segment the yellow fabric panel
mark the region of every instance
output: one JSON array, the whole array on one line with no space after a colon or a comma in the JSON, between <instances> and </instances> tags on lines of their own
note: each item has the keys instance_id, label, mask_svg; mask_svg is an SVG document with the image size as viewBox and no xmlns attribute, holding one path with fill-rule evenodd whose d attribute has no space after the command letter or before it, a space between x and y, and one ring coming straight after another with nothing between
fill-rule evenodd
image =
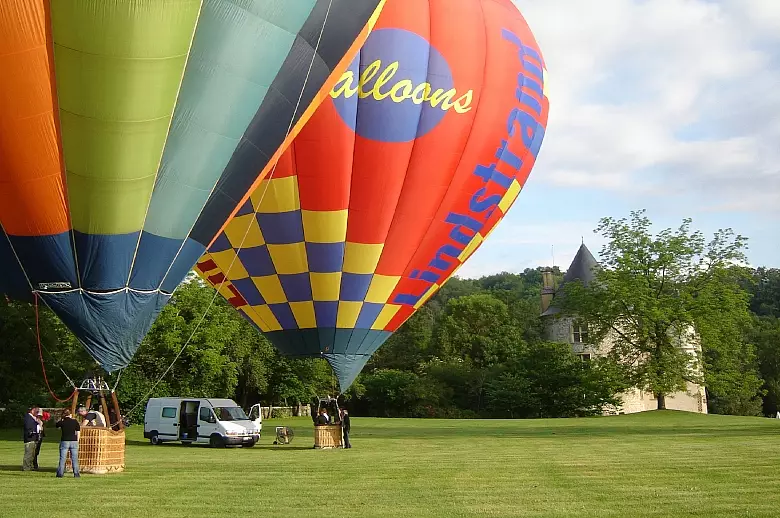
<instances>
[{"instance_id":1,"label":"yellow fabric panel","mask_svg":"<svg viewBox=\"0 0 780 518\"><path fill-rule=\"evenodd\" d=\"M308 266L305 243L301 242L300 243L267 245L268 250L277 273L280 274L296 274L303 273L308 271Z\"/></svg>"},{"instance_id":2,"label":"yellow fabric panel","mask_svg":"<svg viewBox=\"0 0 780 518\"><path fill-rule=\"evenodd\" d=\"M225 228L225 234L233 247L245 249L264 245L265 243L263 236L257 221L256 215L253 213L242 216L235 217Z\"/></svg>"},{"instance_id":3,"label":"yellow fabric panel","mask_svg":"<svg viewBox=\"0 0 780 518\"><path fill-rule=\"evenodd\" d=\"M513 180L509 188L498 205L499 208L505 215L519 194L521 190L521 187L517 180Z\"/></svg>"},{"instance_id":4,"label":"yellow fabric panel","mask_svg":"<svg viewBox=\"0 0 780 518\"><path fill-rule=\"evenodd\" d=\"M474 237L464 249L458 257L458 261L462 263L470 256L483 241L483 236L478 232Z\"/></svg>"},{"instance_id":5,"label":"yellow fabric panel","mask_svg":"<svg viewBox=\"0 0 780 518\"><path fill-rule=\"evenodd\" d=\"M433 284L413 307L416 311L418 309L433 296L440 287L438 284Z\"/></svg>"},{"instance_id":6,"label":"yellow fabric panel","mask_svg":"<svg viewBox=\"0 0 780 518\"><path fill-rule=\"evenodd\" d=\"M338 328L354 328L360 313L363 304L362 302L346 301L339 301L336 326Z\"/></svg>"},{"instance_id":7,"label":"yellow fabric panel","mask_svg":"<svg viewBox=\"0 0 780 518\"><path fill-rule=\"evenodd\" d=\"M371 329L376 330L383 330L387 325L394 317L400 308L400 306L396 305L386 304L381 311L373 325L372 325Z\"/></svg>"},{"instance_id":8,"label":"yellow fabric panel","mask_svg":"<svg viewBox=\"0 0 780 518\"><path fill-rule=\"evenodd\" d=\"M374 272L379 261L383 248L384 244L367 244L346 242L345 247L345 253L342 271L346 273L363 274L370 274Z\"/></svg>"},{"instance_id":9,"label":"yellow fabric panel","mask_svg":"<svg viewBox=\"0 0 780 518\"><path fill-rule=\"evenodd\" d=\"M309 274L312 291L312 298L316 301L339 301L341 277L341 272L325 273L317 273L313 272Z\"/></svg>"},{"instance_id":10,"label":"yellow fabric panel","mask_svg":"<svg viewBox=\"0 0 780 518\"><path fill-rule=\"evenodd\" d=\"M213 285L222 296L226 299L230 299L234 297L233 292L229 288L230 284L229 281L222 281L224 282L217 283Z\"/></svg>"},{"instance_id":11,"label":"yellow fabric panel","mask_svg":"<svg viewBox=\"0 0 780 518\"><path fill-rule=\"evenodd\" d=\"M254 309L254 307L248 306L244 308L239 309L253 322L264 332L269 332L270 328L268 324L260 318L258 314Z\"/></svg>"},{"instance_id":12,"label":"yellow fabric panel","mask_svg":"<svg viewBox=\"0 0 780 518\"><path fill-rule=\"evenodd\" d=\"M210 253L211 257L218 266L224 275L229 279L238 279L245 278L249 276L243 265L237 256L236 252L232 249Z\"/></svg>"},{"instance_id":13,"label":"yellow fabric panel","mask_svg":"<svg viewBox=\"0 0 780 518\"><path fill-rule=\"evenodd\" d=\"M269 275L271 276L255 277L251 277L255 285L260 292L264 300L269 304L283 303L287 302L286 296L285 294L278 275Z\"/></svg>"},{"instance_id":14,"label":"yellow fabric panel","mask_svg":"<svg viewBox=\"0 0 780 518\"><path fill-rule=\"evenodd\" d=\"M340 243L345 241L347 228L348 210L330 211L313 211L301 210L305 239L307 242L320 243Z\"/></svg>"},{"instance_id":15,"label":"yellow fabric panel","mask_svg":"<svg viewBox=\"0 0 780 518\"><path fill-rule=\"evenodd\" d=\"M261 305L259 306L253 306L251 307L256 313L259 318L264 321L269 331L277 331L282 330L282 327L271 310L269 306L265 305Z\"/></svg>"},{"instance_id":16,"label":"yellow fabric panel","mask_svg":"<svg viewBox=\"0 0 780 518\"><path fill-rule=\"evenodd\" d=\"M371 303L379 303L383 304L387 302L393 291L399 282L401 278L400 276L387 276L375 274L372 279L365 301Z\"/></svg>"},{"instance_id":17,"label":"yellow fabric panel","mask_svg":"<svg viewBox=\"0 0 780 518\"><path fill-rule=\"evenodd\" d=\"M276 178L262 181L258 188L251 195L252 204L256 213L276 213L296 211L300 209L300 202L297 178L295 175L290 177Z\"/></svg>"},{"instance_id":18,"label":"yellow fabric panel","mask_svg":"<svg viewBox=\"0 0 780 518\"><path fill-rule=\"evenodd\" d=\"M290 306L299 328L304 329L317 328L314 306L314 304L311 300L306 302L290 302Z\"/></svg>"}]
</instances>

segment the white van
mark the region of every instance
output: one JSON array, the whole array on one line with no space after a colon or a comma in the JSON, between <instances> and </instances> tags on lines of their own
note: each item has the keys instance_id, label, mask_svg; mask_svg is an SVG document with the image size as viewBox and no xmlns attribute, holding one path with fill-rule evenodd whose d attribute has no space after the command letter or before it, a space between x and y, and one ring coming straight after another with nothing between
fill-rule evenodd
<instances>
[{"instance_id":1,"label":"white van","mask_svg":"<svg viewBox=\"0 0 780 518\"><path fill-rule=\"evenodd\" d=\"M149 439L155 445L170 441L180 441L185 444L200 443L207 443L214 447L222 447L228 445L241 445L245 447L252 447L259 441L262 427L262 414L258 412L254 413L257 417L252 421L232 399L192 398L152 398L147 402L144 423L144 437Z\"/></svg>"}]
</instances>

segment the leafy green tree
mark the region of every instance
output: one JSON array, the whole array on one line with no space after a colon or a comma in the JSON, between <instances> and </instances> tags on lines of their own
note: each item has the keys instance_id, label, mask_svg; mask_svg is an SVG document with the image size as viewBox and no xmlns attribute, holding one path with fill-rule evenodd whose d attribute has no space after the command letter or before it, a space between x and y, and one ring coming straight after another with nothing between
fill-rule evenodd
<instances>
[{"instance_id":1,"label":"leafy green tree","mask_svg":"<svg viewBox=\"0 0 780 518\"><path fill-rule=\"evenodd\" d=\"M752 292L751 305L752 312L759 316L773 316L780 319L780 269L772 268L757 268L753 273L752 278L753 282L750 291Z\"/></svg>"},{"instance_id":2,"label":"leafy green tree","mask_svg":"<svg viewBox=\"0 0 780 518\"><path fill-rule=\"evenodd\" d=\"M709 411L713 413L745 415L756 415L760 413L762 404L762 382L758 373L758 363L754 342L749 338L754 322L748 309L749 293L741 286L748 273L743 269L733 266L710 272L710 281L700 287L695 294L696 304L692 311L696 324L696 330L703 346L704 369Z\"/></svg>"},{"instance_id":3,"label":"leafy green tree","mask_svg":"<svg viewBox=\"0 0 780 518\"><path fill-rule=\"evenodd\" d=\"M35 308L31 304L11 301L0 295L0 382L0 406L7 410L0 414L0 421L16 425L23 414L32 405L55 405L55 399L49 394L43 375L43 367L52 390L58 398L65 399L72 393L73 388L67 377L73 378L76 382L85 369L94 364L84 350L51 311L42 304L38 309L38 323L43 363L39 355Z\"/></svg>"},{"instance_id":4,"label":"leafy green tree","mask_svg":"<svg viewBox=\"0 0 780 518\"><path fill-rule=\"evenodd\" d=\"M780 409L780 318L773 316L756 317L750 340L756 345L761 376L764 382L763 388L765 395L763 402L763 414L771 416L775 416Z\"/></svg>"},{"instance_id":5,"label":"leafy green tree","mask_svg":"<svg viewBox=\"0 0 780 518\"><path fill-rule=\"evenodd\" d=\"M618 401L616 395L626 387L621 374L614 363L605 357L585 362L572 354L569 344L545 342L531 343L516 365L512 365L488 383L487 396L491 410L496 415L504 417L565 417L600 414L608 405L616 405Z\"/></svg>"},{"instance_id":6,"label":"leafy green tree","mask_svg":"<svg viewBox=\"0 0 780 518\"><path fill-rule=\"evenodd\" d=\"M432 333L438 312L428 304L418 310L405 324L386 341L370 360L369 368L384 369L396 369L414 371L429 358L432 352L431 347Z\"/></svg>"},{"instance_id":7,"label":"leafy green tree","mask_svg":"<svg viewBox=\"0 0 780 518\"><path fill-rule=\"evenodd\" d=\"M488 367L504 362L517 355L525 345L518 327L511 316L507 305L490 294L481 293L449 300L436 330L436 349L438 358L462 358L479 367Z\"/></svg>"},{"instance_id":8,"label":"leafy green tree","mask_svg":"<svg viewBox=\"0 0 780 518\"><path fill-rule=\"evenodd\" d=\"M441 406L446 407L445 413L452 416L472 417L481 413L485 406L485 390L486 384L496 373L500 371L502 367L480 367L462 358L449 358L445 360L434 358L421 369L421 375L434 379L442 386L447 388L442 394Z\"/></svg>"},{"instance_id":9,"label":"leafy green tree","mask_svg":"<svg viewBox=\"0 0 780 518\"><path fill-rule=\"evenodd\" d=\"M441 406L443 388L433 379L419 376L411 372L387 369L382 369L363 376L361 381L365 390L364 399L368 404L368 414L385 417L432 417L436 415L436 409Z\"/></svg>"},{"instance_id":10,"label":"leafy green tree","mask_svg":"<svg viewBox=\"0 0 780 518\"><path fill-rule=\"evenodd\" d=\"M656 395L659 409L665 409L665 395L686 389L686 382L705 382L718 390L735 389L727 378L737 373L748 380L746 385L755 384L755 372L732 363L750 346L744 342L745 323L749 320L748 295L740 285L745 272L734 264L745 261L746 239L728 229L718 231L708 243L701 232L690 230L691 220L685 219L677 230L666 229L653 236L650 221L642 211L635 211L628 219L603 218L597 228L608 240L601 253L602 262L593 282L586 287L580 282L565 283L561 305L565 314L577 315L588 323L591 335L598 341L610 336L614 344L609 356L622 365L631 384ZM697 338L700 342L705 356L690 354L680 346ZM738 385L744 385L743 380L736 380Z\"/></svg>"}]
</instances>

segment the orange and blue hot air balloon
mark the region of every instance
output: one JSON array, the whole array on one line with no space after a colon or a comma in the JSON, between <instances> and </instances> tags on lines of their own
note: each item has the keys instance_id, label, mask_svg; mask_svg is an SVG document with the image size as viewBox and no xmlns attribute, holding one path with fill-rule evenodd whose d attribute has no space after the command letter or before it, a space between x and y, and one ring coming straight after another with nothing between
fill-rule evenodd
<instances>
[{"instance_id":1,"label":"orange and blue hot air balloon","mask_svg":"<svg viewBox=\"0 0 780 518\"><path fill-rule=\"evenodd\" d=\"M214 286L271 340L282 354L295 357L324 357L329 361L345 391L376 349L459 268L484 240L514 202L534 165L545 133L549 103L545 91L545 63L530 29L511 0L389 0L362 49L331 91L331 99L320 106L273 170L249 196L195 267L199 274Z\"/></svg>"},{"instance_id":2,"label":"orange and blue hot air balloon","mask_svg":"<svg viewBox=\"0 0 780 518\"><path fill-rule=\"evenodd\" d=\"M0 8L0 292L22 299L40 298L57 313L109 373L126 366L165 302L233 211L237 200L248 192L266 167L273 163L324 97L362 44L385 0L240 0L2 0Z\"/></svg>"}]
</instances>

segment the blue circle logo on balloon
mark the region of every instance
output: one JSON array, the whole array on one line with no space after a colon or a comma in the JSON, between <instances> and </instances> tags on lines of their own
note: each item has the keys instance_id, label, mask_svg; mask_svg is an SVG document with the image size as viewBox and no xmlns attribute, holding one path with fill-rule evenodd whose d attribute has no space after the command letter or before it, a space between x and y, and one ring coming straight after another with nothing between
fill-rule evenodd
<instances>
[{"instance_id":1,"label":"blue circle logo on balloon","mask_svg":"<svg viewBox=\"0 0 780 518\"><path fill-rule=\"evenodd\" d=\"M425 135L435 128L450 110L463 114L472 109L473 91L462 94L456 91L450 67L442 54L425 39L417 34L407 30L389 28L373 30L359 53L331 91L333 102L342 120L361 137L384 142L408 142Z\"/></svg>"}]
</instances>

